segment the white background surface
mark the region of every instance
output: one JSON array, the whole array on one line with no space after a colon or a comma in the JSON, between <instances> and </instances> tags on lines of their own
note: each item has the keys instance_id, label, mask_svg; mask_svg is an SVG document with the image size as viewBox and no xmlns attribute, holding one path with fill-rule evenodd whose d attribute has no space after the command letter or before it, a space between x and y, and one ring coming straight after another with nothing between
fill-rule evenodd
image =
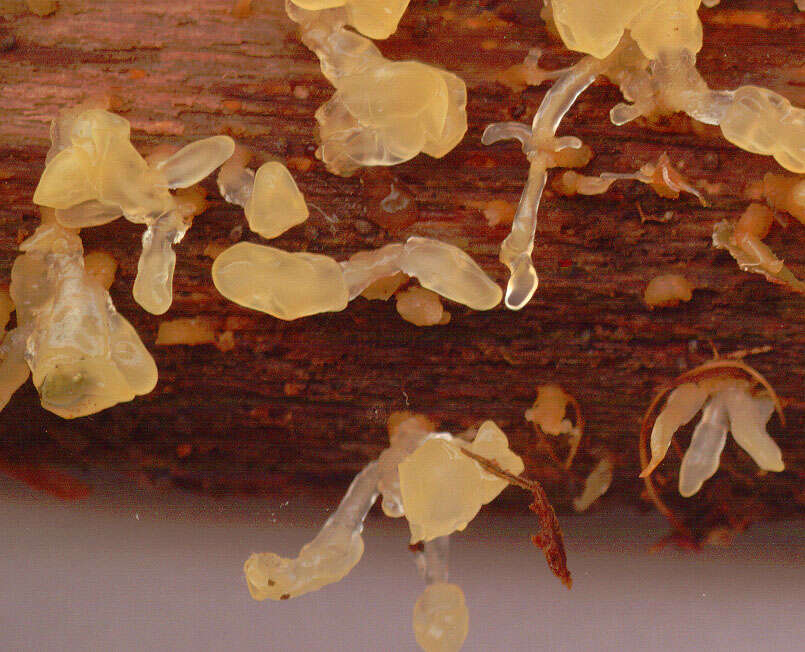
<instances>
[{"instance_id":1,"label":"white background surface","mask_svg":"<svg viewBox=\"0 0 805 652\"><path fill-rule=\"evenodd\" d=\"M410 620L413 603L423 587L406 547L408 532L404 521L386 519L376 508L367 521L364 559L343 582L283 603L252 601L240 570L249 552L269 550L292 556L326 518L326 508L244 499L219 500L174 493L153 496L135 489L124 495L97 491L90 500L69 504L31 491L0 476L0 650L65 651L238 651L416 651ZM795 650L805 641L805 538L801 522L756 527L729 548L710 548L698 554L671 550L649 555L647 547L667 531L664 522L656 516L618 513L604 509L584 518L562 517L574 585L570 592L549 574L541 552L530 546L529 535L537 525L527 512L512 522L500 514L481 514L464 533L453 536L450 579L463 587L470 611L470 632L464 651L592 650Z\"/></svg>"}]
</instances>

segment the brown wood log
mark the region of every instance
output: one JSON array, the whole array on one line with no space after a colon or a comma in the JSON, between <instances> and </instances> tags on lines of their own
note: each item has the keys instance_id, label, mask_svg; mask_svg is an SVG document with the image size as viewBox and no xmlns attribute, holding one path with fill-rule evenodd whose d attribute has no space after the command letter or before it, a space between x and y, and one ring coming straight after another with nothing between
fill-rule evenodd
<instances>
[{"instance_id":1,"label":"brown wood log","mask_svg":"<svg viewBox=\"0 0 805 652\"><path fill-rule=\"evenodd\" d=\"M8 468L24 464L68 464L133 473L144 482L169 482L206 491L259 491L340 485L387 444L387 415L402 408L425 413L453 432L491 417L508 433L515 449L529 454L530 474L546 481L552 500L564 506L603 450L616 457L612 500L641 502L637 438L641 416L659 386L711 356L711 340L722 353L768 345L770 352L749 359L771 381L786 403L787 424L772 423L789 470L761 477L746 455L729 442L724 458L729 470L718 474L697 499L673 503L692 517L710 521L780 517L802 509L805 339L804 298L738 269L730 257L709 244L714 222L735 218L745 206L744 187L777 167L773 160L736 150L715 131L681 117L615 128L607 113L620 98L617 88L601 80L584 94L559 132L579 136L596 152L589 171L632 171L664 152L693 182L706 182L711 205L704 209L690 196L667 201L639 183L617 184L601 197L567 199L549 192L542 205L534 258L542 281L536 297L520 313L499 308L483 314L451 304L452 321L446 326L419 329L399 319L392 303L357 300L343 312L286 323L226 302L212 286L207 244L260 239L247 231L241 209L222 203L211 181L205 182L211 203L179 246L173 308L161 318L143 312L131 298L142 229L123 220L81 233L87 250L104 249L121 263L111 294L120 312L131 320L156 358L161 378L153 394L89 417L68 422L42 410L29 382L0 415L0 450ZM287 162L313 209L310 221L274 241L278 247L324 253L338 258L418 233L462 245L501 284L506 280L496 252L507 228L488 226L478 206L494 198L517 202L526 174L526 161L513 142L484 148L479 136L487 123L512 119L530 120L548 85L516 93L496 82L496 75L537 46L544 49L543 67L557 68L579 59L547 33L536 0L460 2L413 0L397 34L378 45L390 59L414 58L446 67L468 81L470 129L460 146L440 161L423 156L387 171L368 170L351 178L334 177L315 158L315 109L333 93L277 0L254 0L250 17L232 16L233 0L61 0L58 12L44 19L26 12L23 2L5 2L0 69L0 180L0 285L7 285L16 247L38 224L31 198L49 145L47 124L59 109L101 92L113 95L114 109L132 122L134 143L143 151L162 143L182 144L223 131L267 157ZM791 0L737 0L701 13L706 33L698 68L715 89L753 83L770 88L805 106L803 18ZM559 382L580 401L588 427L573 475L564 474L534 447L534 434L522 416L544 382ZM225 353L212 345L153 347L160 320L195 316L211 318L220 331L232 330L236 346ZM692 301L676 309L648 310L640 298L651 276L680 272L697 286ZM792 220L788 228L775 227L766 241L800 278L805 276L802 225ZM417 221L384 213L379 204L392 182L411 194ZM670 481L679 458L660 469Z\"/></svg>"}]
</instances>

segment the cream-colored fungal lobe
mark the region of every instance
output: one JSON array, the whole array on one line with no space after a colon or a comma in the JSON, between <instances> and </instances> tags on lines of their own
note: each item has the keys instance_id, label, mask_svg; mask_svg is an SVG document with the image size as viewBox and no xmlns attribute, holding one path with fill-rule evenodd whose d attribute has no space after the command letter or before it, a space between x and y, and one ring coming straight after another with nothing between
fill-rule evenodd
<instances>
[{"instance_id":1,"label":"cream-colored fungal lobe","mask_svg":"<svg viewBox=\"0 0 805 652\"><path fill-rule=\"evenodd\" d=\"M733 99L720 124L724 137L737 146L749 152L773 156L778 163L790 171L801 174L805 173L805 109L792 106L790 101L778 94L766 89L754 86L742 86L735 91Z\"/></svg>"},{"instance_id":2,"label":"cream-colored fungal lobe","mask_svg":"<svg viewBox=\"0 0 805 652\"><path fill-rule=\"evenodd\" d=\"M417 644L426 652L456 652L460 650L468 634L469 614L461 588L453 583L437 582L427 586L416 602L413 611L413 627Z\"/></svg>"},{"instance_id":3,"label":"cream-colored fungal lobe","mask_svg":"<svg viewBox=\"0 0 805 652\"><path fill-rule=\"evenodd\" d=\"M520 457L510 451L505 434L492 422L485 422L472 443L465 444L455 439L432 438L427 440L399 465L400 489L404 511L411 530L411 543L427 541L465 529L468 523L476 516L482 505L494 499L507 485L506 481L486 472L479 464L461 452L460 448L464 445L474 453L495 461L505 470L517 475L525 468Z\"/></svg>"},{"instance_id":4,"label":"cream-colored fungal lobe","mask_svg":"<svg viewBox=\"0 0 805 652\"><path fill-rule=\"evenodd\" d=\"M164 160L156 164L156 169L162 172L169 188L187 188L199 182L208 176L232 156L235 149L235 144L232 138L222 135L217 135L191 143Z\"/></svg>"},{"instance_id":5,"label":"cream-colored fungal lobe","mask_svg":"<svg viewBox=\"0 0 805 652\"><path fill-rule=\"evenodd\" d=\"M228 299L245 307L261 311L283 320L291 320L310 315L343 310L347 306L349 294L341 269L337 262L326 256L307 253L290 253L274 248L241 241L220 254L213 263L212 272L213 281L219 292Z\"/></svg>"},{"instance_id":6,"label":"cream-colored fungal lobe","mask_svg":"<svg viewBox=\"0 0 805 652\"><path fill-rule=\"evenodd\" d=\"M152 391L157 379L156 366L129 322L117 313L104 286L84 269L83 250L80 238L52 221L43 224L21 247L24 253L16 260L12 270L11 294L17 309L18 327L6 336L7 353L1 375L5 377L7 365L11 365L11 376L21 384L27 376L19 365L21 353L31 371L34 383L40 394L43 407L65 418L84 416Z\"/></svg>"},{"instance_id":7,"label":"cream-colored fungal lobe","mask_svg":"<svg viewBox=\"0 0 805 652\"><path fill-rule=\"evenodd\" d=\"M610 486L613 478L613 464L610 456L604 456L597 464L585 480L584 488L581 494L573 500L573 506L575 511L579 512L586 511L595 501L606 493Z\"/></svg>"},{"instance_id":8,"label":"cream-colored fungal lobe","mask_svg":"<svg viewBox=\"0 0 805 652\"><path fill-rule=\"evenodd\" d=\"M345 12L345 22L353 27L359 32L372 39L385 39L396 31L400 19L411 0L289 0L295 5L309 11L319 11L343 7Z\"/></svg>"},{"instance_id":9,"label":"cream-colored fungal lobe","mask_svg":"<svg viewBox=\"0 0 805 652\"><path fill-rule=\"evenodd\" d=\"M220 194L229 203L245 207L253 191L255 172L247 167L251 154L249 150L241 146L236 146L234 153L228 161L222 165L217 176L217 183Z\"/></svg>"},{"instance_id":10,"label":"cream-colored fungal lobe","mask_svg":"<svg viewBox=\"0 0 805 652\"><path fill-rule=\"evenodd\" d=\"M660 307L668 307L675 306L682 302L691 301L693 288L689 281L684 276L677 274L666 274L657 276L651 279L646 288L643 297L644 301L649 308Z\"/></svg>"},{"instance_id":11,"label":"cream-colored fungal lobe","mask_svg":"<svg viewBox=\"0 0 805 652\"><path fill-rule=\"evenodd\" d=\"M693 432L691 443L683 457L679 475L679 491L682 496L689 497L698 492L704 482L717 471L728 433L732 432L734 440L751 456L761 469L778 472L784 470L781 451L765 429L773 411L774 403L767 395L754 393L747 381L727 377L703 380L698 383L686 383L675 389L669 396L655 423L651 436L651 461L641 474L643 478L652 471L666 455L672 436L677 429L691 420L700 409L703 413Z\"/></svg>"},{"instance_id":12,"label":"cream-colored fungal lobe","mask_svg":"<svg viewBox=\"0 0 805 652\"><path fill-rule=\"evenodd\" d=\"M307 220L309 212L303 196L287 168L279 162L269 162L262 165L255 174L252 193L245 205L245 215L251 230L268 239L277 237L289 229Z\"/></svg>"},{"instance_id":13,"label":"cream-colored fungal lobe","mask_svg":"<svg viewBox=\"0 0 805 652\"><path fill-rule=\"evenodd\" d=\"M422 286L437 293L446 298L468 306L476 310L488 310L501 303L502 291L468 255L457 247L434 239L418 237L411 237L406 242L400 260L400 270L409 275L417 278Z\"/></svg>"},{"instance_id":14,"label":"cream-colored fungal lobe","mask_svg":"<svg viewBox=\"0 0 805 652\"><path fill-rule=\"evenodd\" d=\"M684 48L696 54L702 47L702 28L696 12L701 0L599 0L593 3L583 0L550 0L556 25L562 39L570 49L590 54L600 59L607 57L616 47L627 28L647 57L655 58L658 52L670 48Z\"/></svg>"},{"instance_id":15,"label":"cream-colored fungal lobe","mask_svg":"<svg viewBox=\"0 0 805 652\"><path fill-rule=\"evenodd\" d=\"M321 145L316 154L332 173L349 176L362 166L394 165L410 159L422 152L435 157L445 156L462 138L467 129L466 106L466 84L456 76L443 70L414 61L388 61L369 40L343 28L349 17L338 9L309 11L288 0L286 10L290 18L300 25L302 41L319 57L323 73L336 88L334 96L316 111ZM388 10L389 6L362 0L353 7Z\"/></svg>"},{"instance_id":16,"label":"cream-colored fungal lobe","mask_svg":"<svg viewBox=\"0 0 805 652\"><path fill-rule=\"evenodd\" d=\"M294 598L340 580L348 574L361 558L364 548L362 537L363 520L377 498L378 462L371 462L354 479L338 508L326 522L316 537L302 548L296 558L284 558L272 553L256 553L251 555L244 564L244 571L249 591L255 600L280 600Z\"/></svg>"},{"instance_id":17,"label":"cream-colored fungal lobe","mask_svg":"<svg viewBox=\"0 0 805 652\"><path fill-rule=\"evenodd\" d=\"M676 388L669 394L664 407L654 423L650 439L651 459L645 474L654 469L665 456L674 433L681 427L689 422L701 409L708 396L708 392L696 383L685 383Z\"/></svg>"},{"instance_id":18,"label":"cream-colored fungal lobe","mask_svg":"<svg viewBox=\"0 0 805 652\"><path fill-rule=\"evenodd\" d=\"M390 244L375 250L358 252L345 261L341 263L345 281L349 289L349 297L351 301L375 282L394 275L400 272L400 262L405 245L399 244Z\"/></svg>"}]
</instances>

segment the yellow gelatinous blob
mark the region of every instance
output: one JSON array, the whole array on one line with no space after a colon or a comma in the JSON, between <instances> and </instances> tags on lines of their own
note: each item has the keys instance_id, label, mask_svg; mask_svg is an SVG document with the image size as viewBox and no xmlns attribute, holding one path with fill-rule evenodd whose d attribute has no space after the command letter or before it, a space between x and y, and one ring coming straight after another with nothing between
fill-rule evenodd
<instances>
[{"instance_id":1,"label":"yellow gelatinous blob","mask_svg":"<svg viewBox=\"0 0 805 652\"><path fill-rule=\"evenodd\" d=\"M678 274L667 274L654 277L648 284L644 293L643 299L647 306L651 308L660 307L672 307L677 305L681 302L688 302L692 297L693 287L685 277Z\"/></svg>"},{"instance_id":2,"label":"yellow gelatinous blob","mask_svg":"<svg viewBox=\"0 0 805 652\"><path fill-rule=\"evenodd\" d=\"M107 290L110 288L114 280L118 265L113 256L103 251L93 251L86 255L84 259L84 265L86 273L96 280Z\"/></svg>"},{"instance_id":3,"label":"yellow gelatinous blob","mask_svg":"<svg viewBox=\"0 0 805 652\"><path fill-rule=\"evenodd\" d=\"M18 309L18 331L26 334L25 351L35 385L40 393L43 407L65 418L72 418L93 413L152 390L157 380L156 366L131 325L115 311L107 291L84 268L81 238L49 220L20 247L25 253L16 260L12 272L11 294Z\"/></svg>"},{"instance_id":4,"label":"yellow gelatinous blob","mask_svg":"<svg viewBox=\"0 0 805 652\"><path fill-rule=\"evenodd\" d=\"M744 210L735 226L735 234L749 233L761 240L767 236L774 221L774 214L769 208L762 204L752 203Z\"/></svg>"},{"instance_id":5,"label":"yellow gelatinous blob","mask_svg":"<svg viewBox=\"0 0 805 652\"><path fill-rule=\"evenodd\" d=\"M217 135L191 143L164 160L157 163L154 167L164 174L169 188L187 188L199 182L205 178L232 156L235 150L235 144L232 138L222 135Z\"/></svg>"},{"instance_id":6,"label":"yellow gelatinous blob","mask_svg":"<svg viewBox=\"0 0 805 652\"><path fill-rule=\"evenodd\" d=\"M400 260L400 269L410 276L416 277L422 286L449 299L468 306L476 310L488 310L499 304L502 298L502 291L468 255L457 247L434 239L418 237L411 237L406 242Z\"/></svg>"},{"instance_id":7,"label":"yellow gelatinous blob","mask_svg":"<svg viewBox=\"0 0 805 652\"><path fill-rule=\"evenodd\" d=\"M289 229L307 220L309 213L303 196L290 173L285 166L277 162L267 162L258 169L254 178L251 196L245 205L245 214L251 230L268 239L277 237Z\"/></svg>"},{"instance_id":8,"label":"yellow gelatinous blob","mask_svg":"<svg viewBox=\"0 0 805 652\"><path fill-rule=\"evenodd\" d=\"M646 55L652 59L662 49L684 49L696 54L702 47L702 28L696 12L701 0L599 0L592 2L585 0L551 0L554 21L562 39L569 48L592 55L600 59L607 57L616 47L627 29L631 30L632 36Z\"/></svg>"},{"instance_id":9,"label":"yellow gelatinous blob","mask_svg":"<svg viewBox=\"0 0 805 652\"><path fill-rule=\"evenodd\" d=\"M336 261L326 256L307 253L289 253L270 247L243 242L232 246L217 257L212 268L212 275L215 286L222 295L240 305L267 313L280 319L289 320L323 312L340 311L347 306L349 295L341 268Z\"/></svg>"},{"instance_id":10,"label":"yellow gelatinous blob","mask_svg":"<svg viewBox=\"0 0 805 652\"><path fill-rule=\"evenodd\" d=\"M290 0L296 5L309 11L318 11L340 7L344 7L346 12L346 22L352 26L361 33L373 39L385 39L396 31L400 19L411 0Z\"/></svg>"},{"instance_id":11,"label":"yellow gelatinous blob","mask_svg":"<svg viewBox=\"0 0 805 652\"><path fill-rule=\"evenodd\" d=\"M428 541L464 529L484 504L494 499L507 485L506 481L485 472L478 463L460 452L463 443L451 438L435 437L426 441L402 462L398 466L403 508L411 530L411 542ZM524 469L523 460L509 450L507 437L493 422L486 422L479 430L475 440L466 446L471 451L495 461L504 469L517 475Z\"/></svg>"},{"instance_id":12,"label":"yellow gelatinous blob","mask_svg":"<svg viewBox=\"0 0 805 652\"><path fill-rule=\"evenodd\" d=\"M430 326L444 323L443 320L445 313L439 296L433 292L420 287L412 287L396 295L396 310L404 320L418 326Z\"/></svg>"},{"instance_id":13,"label":"yellow gelatinous blob","mask_svg":"<svg viewBox=\"0 0 805 652\"><path fill-rule=\"evenodd\" d=\"M55 12L58 8L58 4L57 0L26 0L26 4L32 12L40 16L46 16Z\"/></svg>"},{"instance_id":14,"label":"yellow gelatinous blob","mask_svg":"<svg viewBox=\"0 0 805 652\"><path fill-rule=\"evenodd\" d=\"M352 174L359 166L394 165L410 159L423 152L437 158L443 156L456 146L466 132L466 88L463 81L451 73L415 61L393 62L384 61L379 65L339 78L333 82L337 90L334 96L316 112L322 144L317 154L332 172L344 175Z\"/></svg>"},{"instance_id":15,"label":"yellow gelatinous blob","mask_svg":"<svg viewBox=\"0 0 805 652\"><path fill-rule=\"evenodd\" d=\"M733 100L726 112L720 124L724 137L737 146L749 152L773 156L778 163L790 171L800 174L805 173L805 109L792 106L786 98L769 90L754 86L742 86L735 91Z\"/></svg>"},{"instance_id":16,"label":"yellow gelatinous blob","mask_svg":"<svg viewBox=\"0 0 805 652\"><path fill-rule=\"evenodd\" d=\"M469 616L463 592L459 586L444 582L437 582L427 586L416 602L413 611L413 627L417 643L426 652L456 652L460 650L468 634Z\"/></svg>"}]
</instances>

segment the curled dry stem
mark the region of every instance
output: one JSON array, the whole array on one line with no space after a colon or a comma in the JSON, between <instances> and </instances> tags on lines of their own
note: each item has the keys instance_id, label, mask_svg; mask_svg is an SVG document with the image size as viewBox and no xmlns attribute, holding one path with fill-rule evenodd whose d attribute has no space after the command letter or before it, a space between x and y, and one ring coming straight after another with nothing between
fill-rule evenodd
<instances>
[{"instance_id":1,"label":"curled dry stem","mask_svg":"<svg viewBox=\"0 0 805 652\"><path fill-rule=\"evenodd\" d=\"M496 462L481 456L463 447L462 452L480 464L484 470L532 494L533 500L529 507L538 517L540 528L539 532L532 536L532 543L543 551L549 568L562 582L569 590L572 586L572 578L567 566L567 561L562 532L554 510L543 488L539 482L514 475L501 468Z\"/></svg>"},{"instance_id":2,"label":"curled dry stem","mask_svg":"<svg viewBox=\"0 0 805 652\"><path fill-rule=\"evenodd\" d=\"M783 425L785 425L785 419L779 397L767 379L755 369L739 360L719 358L718 357L680 375L669 385L661 389L654 398L644 414L641 426L639 442L639 453L642 470L640 476L644 481L648 496L674 529L681 534L690 536L690 532L679 517L669 508L661 498L654 485L651 475L655 467L650 466L648 452L648 440L656 417L656 413L664 398L679 385L688 382L697 382L706 378L720 375L740 377L746 375L764 387L773 400L776 411ZM765 347L759 347L757 352L765 352Z\"/></svg>"}]
</instances>

